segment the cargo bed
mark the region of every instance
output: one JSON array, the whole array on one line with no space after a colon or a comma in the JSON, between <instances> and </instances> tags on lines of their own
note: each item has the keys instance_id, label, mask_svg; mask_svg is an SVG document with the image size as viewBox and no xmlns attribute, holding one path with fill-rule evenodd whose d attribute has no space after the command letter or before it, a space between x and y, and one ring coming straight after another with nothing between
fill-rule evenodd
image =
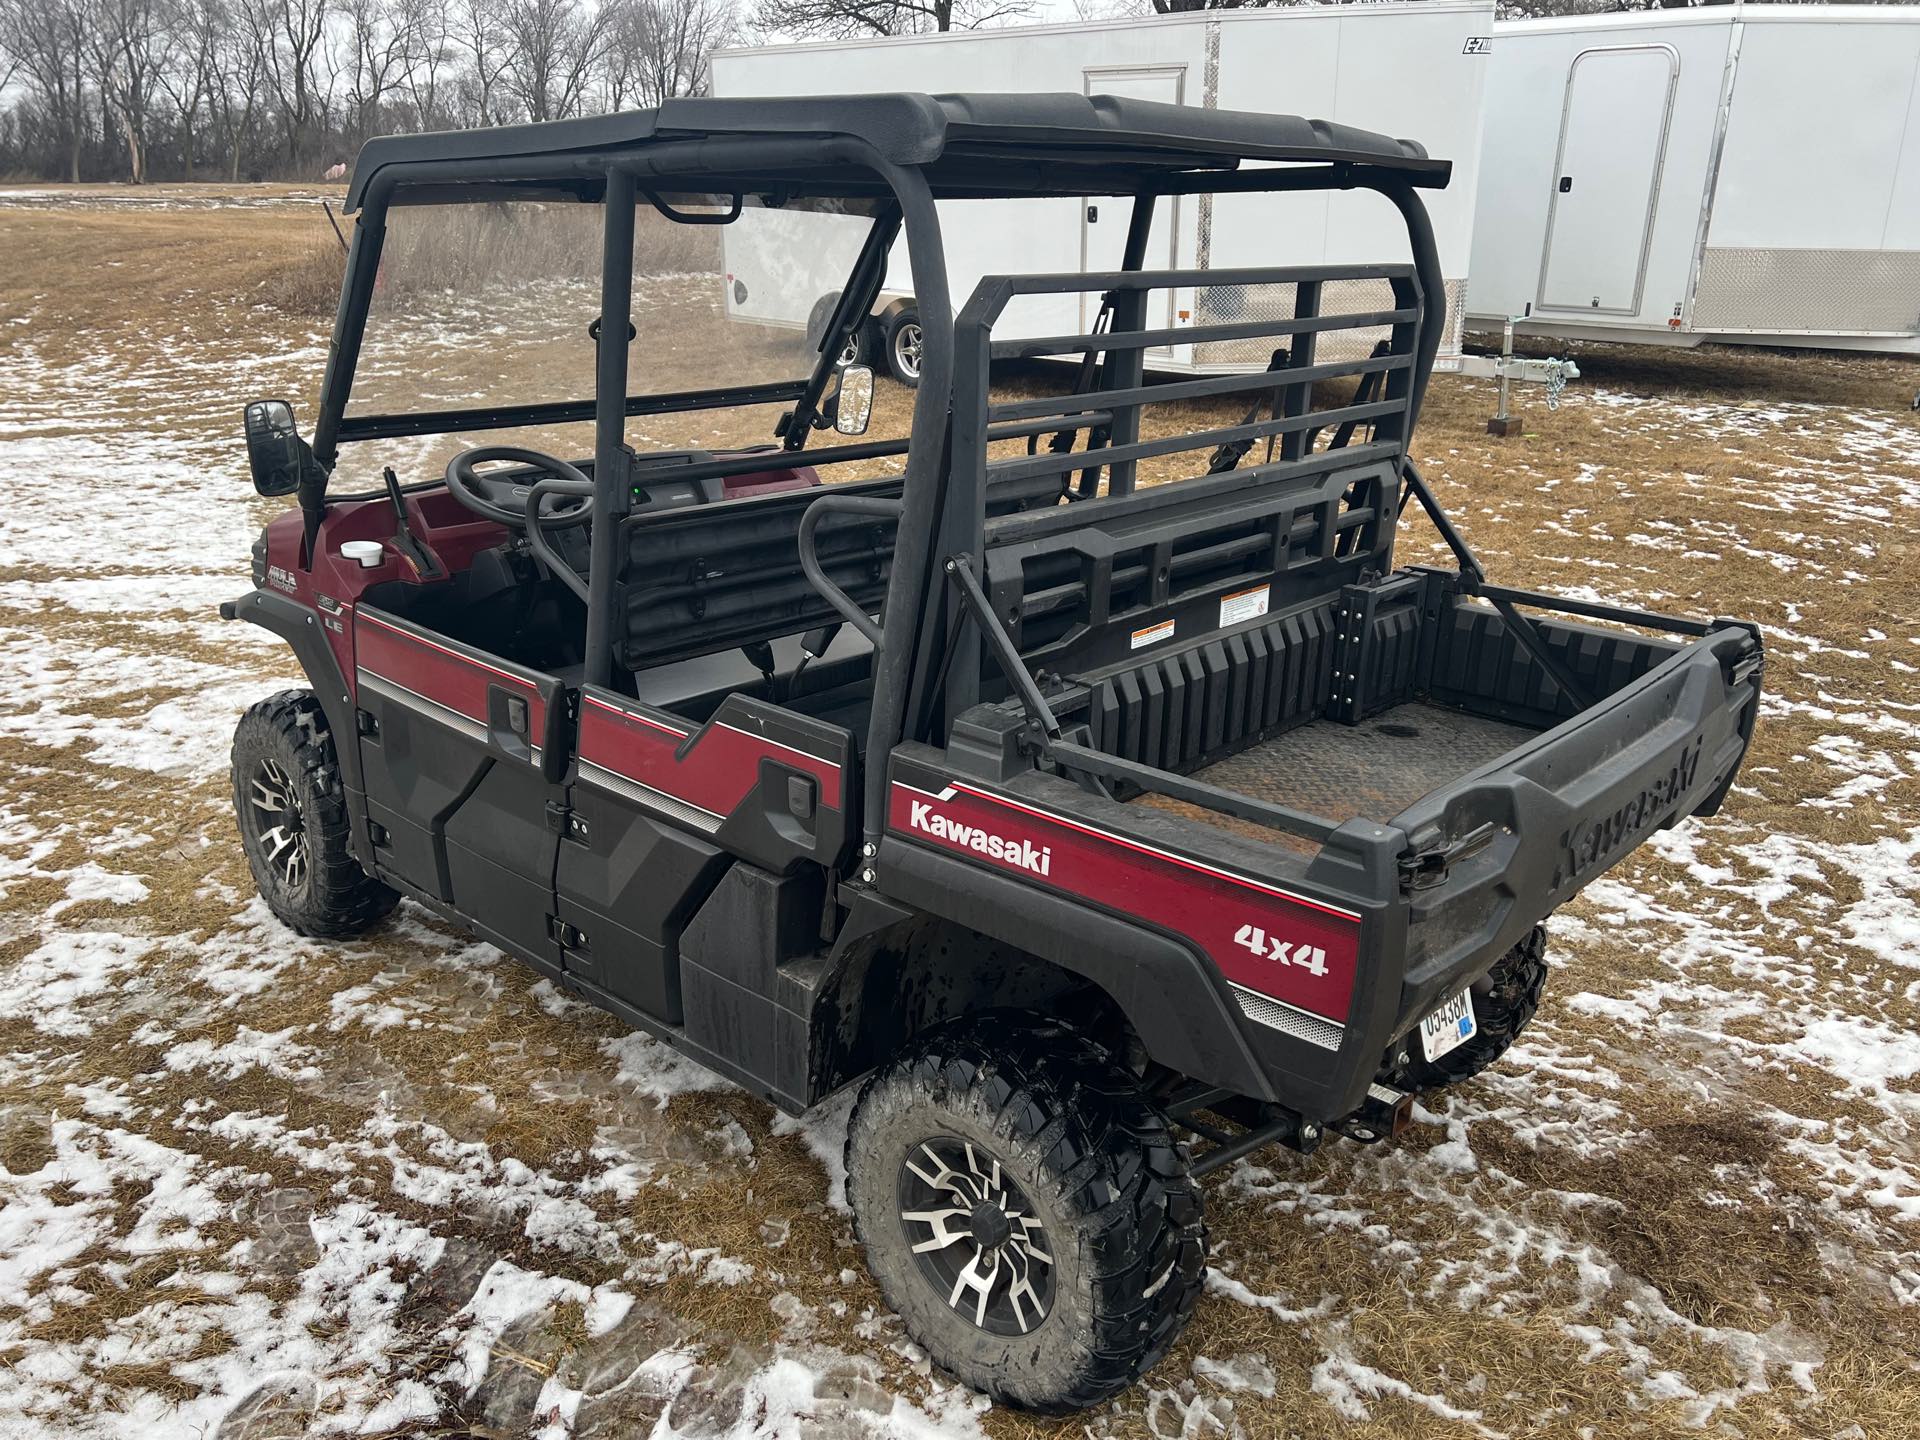
<instances>
[{"instance_id":1,"label":"cargo bed","mask_svg":"<svg viewBox=\"0 0 1920 1440\"><path fill-rule=\"evenodd\" d=\"M1390 707L1353 726L1322 717L1192 773L1190 778L1256 799L1300 808L1335 823L1360 817L1384 823L1426 795L1506 755L1537 733L1532 729L1428 702L1415 701ZM1134 801L1308 853L1318 847L1314 841L1149 792Z\"/></svg>"}]
</instances>

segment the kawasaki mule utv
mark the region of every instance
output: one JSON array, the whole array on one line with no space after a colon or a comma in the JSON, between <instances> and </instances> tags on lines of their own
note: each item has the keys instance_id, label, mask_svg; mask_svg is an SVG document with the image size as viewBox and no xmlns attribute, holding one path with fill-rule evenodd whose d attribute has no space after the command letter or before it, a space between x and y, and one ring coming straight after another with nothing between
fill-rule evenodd
<instances>
[{"instance_id":1,"label":"kawasaki mule utv","mask_svg":"<svg viewBox=\"0 0 1920 1440\"><path fill-rule=\"evenodd\" d=\"M311 682L247 711L233 747L234 800L250 866L275 914L310 936L358 934L407 895L790 1113L862 1081L847 1140L848 1197L874 1279L937 1364L1006 1403L1049 1410L1085 1406L1119 1392L1163 1355L1197 1302L1207 1254L1199 1178L1263 1146L1390 1139L1418 1093L1479 1072L1507 1048L1540 999L1544 917L1660 828L1719 807L1750 742L1762 657L1754 626L1666 617L1491 584L1408 455L1447 309L1422 191L1449 175L1416 144L1319 122L1075 95L674 100L654 111L368 143L350 184L357 221L310 445L281 400L246 407L255 486L299 499L254 548L254 589L222 609L285 637ZM438 208L586 221L593 288L579 310L528 274L517 321L450 345L446 325L411 333L396 365L362 361L404 218ZM827 221L850 232L836 310L783 378L755 383L729 369L727 341L685 345L679 315L751 308L738 277L635 274L636 221L656 231L754 223L809 285ZM1155 270L1165 231L1198 203L1325 208L1343 190L1388 221L1398 262ZM941 207L1061 204L1125 217L1111 270L990 275L950 296ZM361 392L395 382L466 397L432 369L446 353L510 356L525 332L558 326L540 354L581 360L583 398L379 410ZM902 242L925 326L920 383L911 393L839 362ZM591 458L487 443L420 477L425 438L590 424ZM1418 505L1458 563L1395 567L1397 521ZM1015 304L1057 317L1057 334L996 340L995 323ZM381 486L328 494L348 447L386 471ZM461 253L538 266L557 252L499 241ZM869 412L911 407L909 434L864 440Z\"/></svg>"}]
</instances>

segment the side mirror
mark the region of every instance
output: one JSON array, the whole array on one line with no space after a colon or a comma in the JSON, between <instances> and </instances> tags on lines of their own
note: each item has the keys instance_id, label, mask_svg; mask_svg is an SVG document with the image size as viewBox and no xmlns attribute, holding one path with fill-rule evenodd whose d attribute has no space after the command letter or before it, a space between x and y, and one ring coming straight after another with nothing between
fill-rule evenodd
<instances>
[{"instance_id":1,"label":"side mirror","mask_svg":"<svg viewBox=\"0 0 1920 1440\"><path fill-rule=\"evenodd\" d=\"M874 389L873 371L868 366L852 365L841 370L834 405L833 420L835 431L856 437L865 433L869 425Z\"/></svg>"},{"instance_id":2,"label":"side mirror","mask_svg":"<svg viewBox=\"0 0 1920 1440\"><path fill-rule=\"evenodd\" d=\"M294 493L309 470L315 463L310 446L298 433L290 405L282 400L258 400L247 403L244 410L244 430L252 481L261 496L276 497Z\"/></svg>"}]
</instances>

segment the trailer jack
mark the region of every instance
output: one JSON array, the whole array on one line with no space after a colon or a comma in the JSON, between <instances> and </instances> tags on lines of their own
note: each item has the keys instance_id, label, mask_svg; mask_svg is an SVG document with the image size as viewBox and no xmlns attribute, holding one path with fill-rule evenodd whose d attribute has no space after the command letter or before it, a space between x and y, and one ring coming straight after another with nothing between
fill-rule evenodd
<instances>
[{"instance_id":1,"label":"trailer jack","mask_svg":"<svg viewBox=\"0 0 1920 1440\"><path fill-rule=\"evenodd\" d=\"M1523 434L1523 422L1510 413L1510 387L1514 381L1545 385L1548 410L1557 409L1560 395L1568 382L1581 378L1579 368L1572 359L1537 359L1516 357L1513 352L1515 317L1508 317L1504 325L1502 351L1499 356L1463 356L1458 373L1469 377L1498 379L1499 385L1497 412L1487 423L1487 432L1500 438Z\"/></svg>"}]
</instances>

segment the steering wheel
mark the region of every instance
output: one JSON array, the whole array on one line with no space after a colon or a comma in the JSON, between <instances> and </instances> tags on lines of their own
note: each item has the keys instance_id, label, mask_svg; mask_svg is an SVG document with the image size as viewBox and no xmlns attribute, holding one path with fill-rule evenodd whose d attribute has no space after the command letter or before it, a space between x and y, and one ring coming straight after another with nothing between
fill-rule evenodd
<instances>
[{"instance_id":1,"label":"steering wheel","mask_svg":"<svg viewBox=\"0 0 1920 1440\"><path fill-rule=\"evenodd\" d=\"M530 488L541 479L552 477L585 487L588 493L577 496L565 494L542 495L538 523L546 529L568 529L590 521L592 513L591 479L573 464L538 451L510 446L481 446L463 451L448 463L445 478L450 491L463 506L479 516L521 531L529 528L526 501ZM495 461L509 462L546 472L541 476L479 473L476 466Z\"/></svg>"}]
</instances>

